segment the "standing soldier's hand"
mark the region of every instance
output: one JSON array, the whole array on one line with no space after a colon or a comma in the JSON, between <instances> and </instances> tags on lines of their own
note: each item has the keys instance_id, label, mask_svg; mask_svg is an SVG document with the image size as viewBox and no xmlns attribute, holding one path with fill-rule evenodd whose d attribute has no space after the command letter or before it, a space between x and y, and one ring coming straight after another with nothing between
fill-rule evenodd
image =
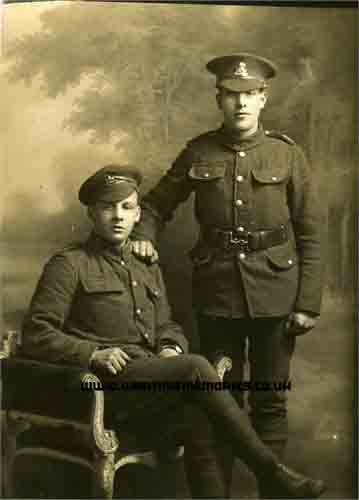
<instances>
[{"instance_id":1,"label":"standing soldier's hand","mask_svg":"<svg viewBox=\"0 0 359 500\"><path fill-rule=\"evenodd\" d=\"M313 329L319 317L315 317L307 313L303 312L294 312L290 314L286 323L286 330L289 335L297 336L302 335Z\"/></svg>"},{"instance_id":2,"label":"standing soldier's hand","mask_svg":"<svg viewBox=\"0 0 359 500\"><path fill-rule=\"evenodd\" d=\"M148 260L152 263L157 262L159 259L158 253L157 251L154 247L151 241L147 240L135 240L137 241L132 241L132 250L134 254L140 257L144 260Z\"/></svg>"}]
</instances>

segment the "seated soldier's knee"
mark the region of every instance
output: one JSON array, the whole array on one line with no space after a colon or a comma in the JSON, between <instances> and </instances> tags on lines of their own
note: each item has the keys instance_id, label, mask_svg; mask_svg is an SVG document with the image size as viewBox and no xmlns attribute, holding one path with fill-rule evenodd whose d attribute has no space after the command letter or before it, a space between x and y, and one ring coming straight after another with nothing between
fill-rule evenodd
<instances>
[{"instance_id":1,"label":"seated soldier's knee","mask_svg":"<svg viewBox=\"0 0 359 500\"><path fill-rule=\"evenodd\" d=\"M200 379L207 380L217 379L217 375L215 369L205 357L201 355L197 354L188 354L189 362L191 368Z\"/></svg>"}]
</instances>

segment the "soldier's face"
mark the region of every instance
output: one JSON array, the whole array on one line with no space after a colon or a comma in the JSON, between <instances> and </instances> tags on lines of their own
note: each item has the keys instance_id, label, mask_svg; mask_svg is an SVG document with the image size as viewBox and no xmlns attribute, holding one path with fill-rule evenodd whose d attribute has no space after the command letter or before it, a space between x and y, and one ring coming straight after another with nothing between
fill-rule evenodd
<instances>
[{"instance_id":1,"label":"soldier's face","mask_svg":"<svg viewBox=\"0 0 359 500\"><path fill-rule=\"evenodd\" d=\"M111 202L99 201L88 208L88 214L93 223L95 233L110 243L116 245L120 245L125 242L131 233L135 224L140 218L140 208L138 200L138 193L135 191L124 200Z\"/></svg>"},{"instance_id":2,"label":"soldier's face","mask_svg":"<svg viewBox=\"0 0 359 500\"><path fill-rule=\"evenodd\" d=\"M218 108L222 110L224 117L224 124L226 128L235 133L239 133L243 136L248 136L257 131L260 113L265 105L267 98L266 93L260 89L255 89L247 91L242 91L238 92L229 90L224 88L220 88L217 97Z\"/></svg>"}]
</instances>

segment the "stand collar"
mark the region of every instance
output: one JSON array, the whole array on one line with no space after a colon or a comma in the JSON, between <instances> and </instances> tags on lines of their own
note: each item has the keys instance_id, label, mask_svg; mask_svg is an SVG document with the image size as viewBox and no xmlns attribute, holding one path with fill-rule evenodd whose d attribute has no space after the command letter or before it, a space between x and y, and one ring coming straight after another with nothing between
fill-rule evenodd
<instances>
[{"instance_id":1,"label":"stand collar","mask_svg":"<svg viewBox=\"0 0 359 500\"><path fill-rule=\"evenodd\" d=\"M116 247L105 240L99 236L92 232L87 241L87 245L93 250L97 253L115 260L128 262L132 255L132 247L131 242L129 239L125 241L123 245L119 248Z\"/></svg>"},{"instance_id":2,"label":"stand collar","mask_svg":"<svg viewBox=\"0 0 359 500\"><path fill-rule=\"evenodd\" d=\"M223 125L218 131L219 138L222 144L236 151L243 151L251 149L261 144L264 140L266 136L263 129L263 127L260 123L257 131L251 135L245 138L241 138L230 133Z\"/></svg>"}]
</instances>

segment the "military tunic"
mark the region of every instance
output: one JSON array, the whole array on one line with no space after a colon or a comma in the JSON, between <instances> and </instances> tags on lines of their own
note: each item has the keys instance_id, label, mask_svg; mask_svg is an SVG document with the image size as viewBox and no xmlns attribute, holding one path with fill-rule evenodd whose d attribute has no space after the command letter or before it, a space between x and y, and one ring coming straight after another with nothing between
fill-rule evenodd
<instances>
[{"instance_id":1,"label":"military tunic","mask_svg":"<svg viewBox=\"0 0 359 500\"><path fill-rule=\"evenodd\" d=\"M170 310L161 273L157 264L149 265L136 258L132 253L130 243L125 246L121 255L115 255L103 241L92 235L86 243L71 247L53 256L45 267L34 295L23 325L24 348L27 354L48 362L61 363L87 368L90 356L96 348L121 347L131 358L152 357L163 344L178 344L186 353L187 343L180 326L170 320Z\"/></svg>"},{"instance_id":2,"label":"military tunic","mask_svg":"<svg viewBox=\"0 0 359 500\"><path fill-rule=\"evenodd\" d=\"M321 219L313 176L302 150L290 140L267 135L262 128L246 139L239 141L233 138L222 128L194 138L179 155L172 167L153 190L144 198L142 219L135 232L138 239L149 239L156 242L159 230L163 223L171 219L177 206L188 198L191 193L195 192L195 214L200 226L201 235L198 243L191 253L194 269L193 275L194 305L201 313L230 318L278 317L287 315L294 310L319 314L321 299L322 270L320 256L320 241ZM242 245L232 245L229 251L213 246L206 235L215 229L234 232L246 241L251 234L259 239L262 231L285 229L283 241L252 252Z\"/></svg>"},{"instance_id":3,"label":"military tunic","mask_svg":"<svg viewBox=\"0 0 359 500\"><path fill-rule=\"evenodd\" d=\"M24 351L27 355L50 362L69 364L88 369L89 358L95 348L119 346L132 358L123 369L115 375L101 376L102 382L147 382L192 383L206 381L216 384L219 380L217 373L204 357L187 353L187 342L179 326L171 321L165 290L160 270L157 264L149 265L134 257L130 242L124 247L121 255L116 254L101 240L93 235L85 244L70 248L55 255L45 267L32 300L23 328ZM120 429L138 435L146 446L163 448L178 437L185 440L187 449L197 449L197 432L193 432L192 423L200 407L216 424L216 428L221 440L229 434L235 443L238 456L256 472L260 473L276 464L274 457L263 445L251 428L246 414L240 409L227 391L178 390L160 391L145 390L105 391L106 424L113 426L120 425ZM163 345L178 344L186 354L167 358L162 358L156 355ZM190 451L185 457L191 467ZM203 466L199 464L197 470L199 474Z\"/></svg>"},{"instance_id":4,"label":"military tunic","mask_svg":"<svg viewBox=\"0 0 359 500\"><path fill-rule=\"evenodd\" d=\"M206 133L190 141L158 184L144 197L142 217L133 237L137 239L149 239L156 244L159 233L165 222L171 219L177 206L195 193L195 215L200 227L199 240L190 253L193 264L193 301L197 315L201 352L211 361L221 352L230 356L234 367L227 378L234 381L243 380L248 338L251 379L261 381L288 380L296 338L285 334L286 317L295 310L318 315L320 310L322 283L322 269L320 247L321 216L313 176L302 150L290 139L277 133L266 133L260 125L256 133L245 139L233 138L224 128ZM288 436L287 397L285 392L271 391L250 393L251 421L264 442L280 457L283 453ZM230 453L223 451L227 457L221 466L222 472L216 471L222 461L217 457L218 449L203 422L200 426L205 435L192 458L194 469L201 464L207 464L208 487L214 495L228 495L231 473ZM243 394L236 391L233 395L241 405ZM201 484L197 495L209 495ZM220 238L213 238L213 234L219 234ZM226 478L223 484L220 477Z\"/></svg>"}]
</instances>

